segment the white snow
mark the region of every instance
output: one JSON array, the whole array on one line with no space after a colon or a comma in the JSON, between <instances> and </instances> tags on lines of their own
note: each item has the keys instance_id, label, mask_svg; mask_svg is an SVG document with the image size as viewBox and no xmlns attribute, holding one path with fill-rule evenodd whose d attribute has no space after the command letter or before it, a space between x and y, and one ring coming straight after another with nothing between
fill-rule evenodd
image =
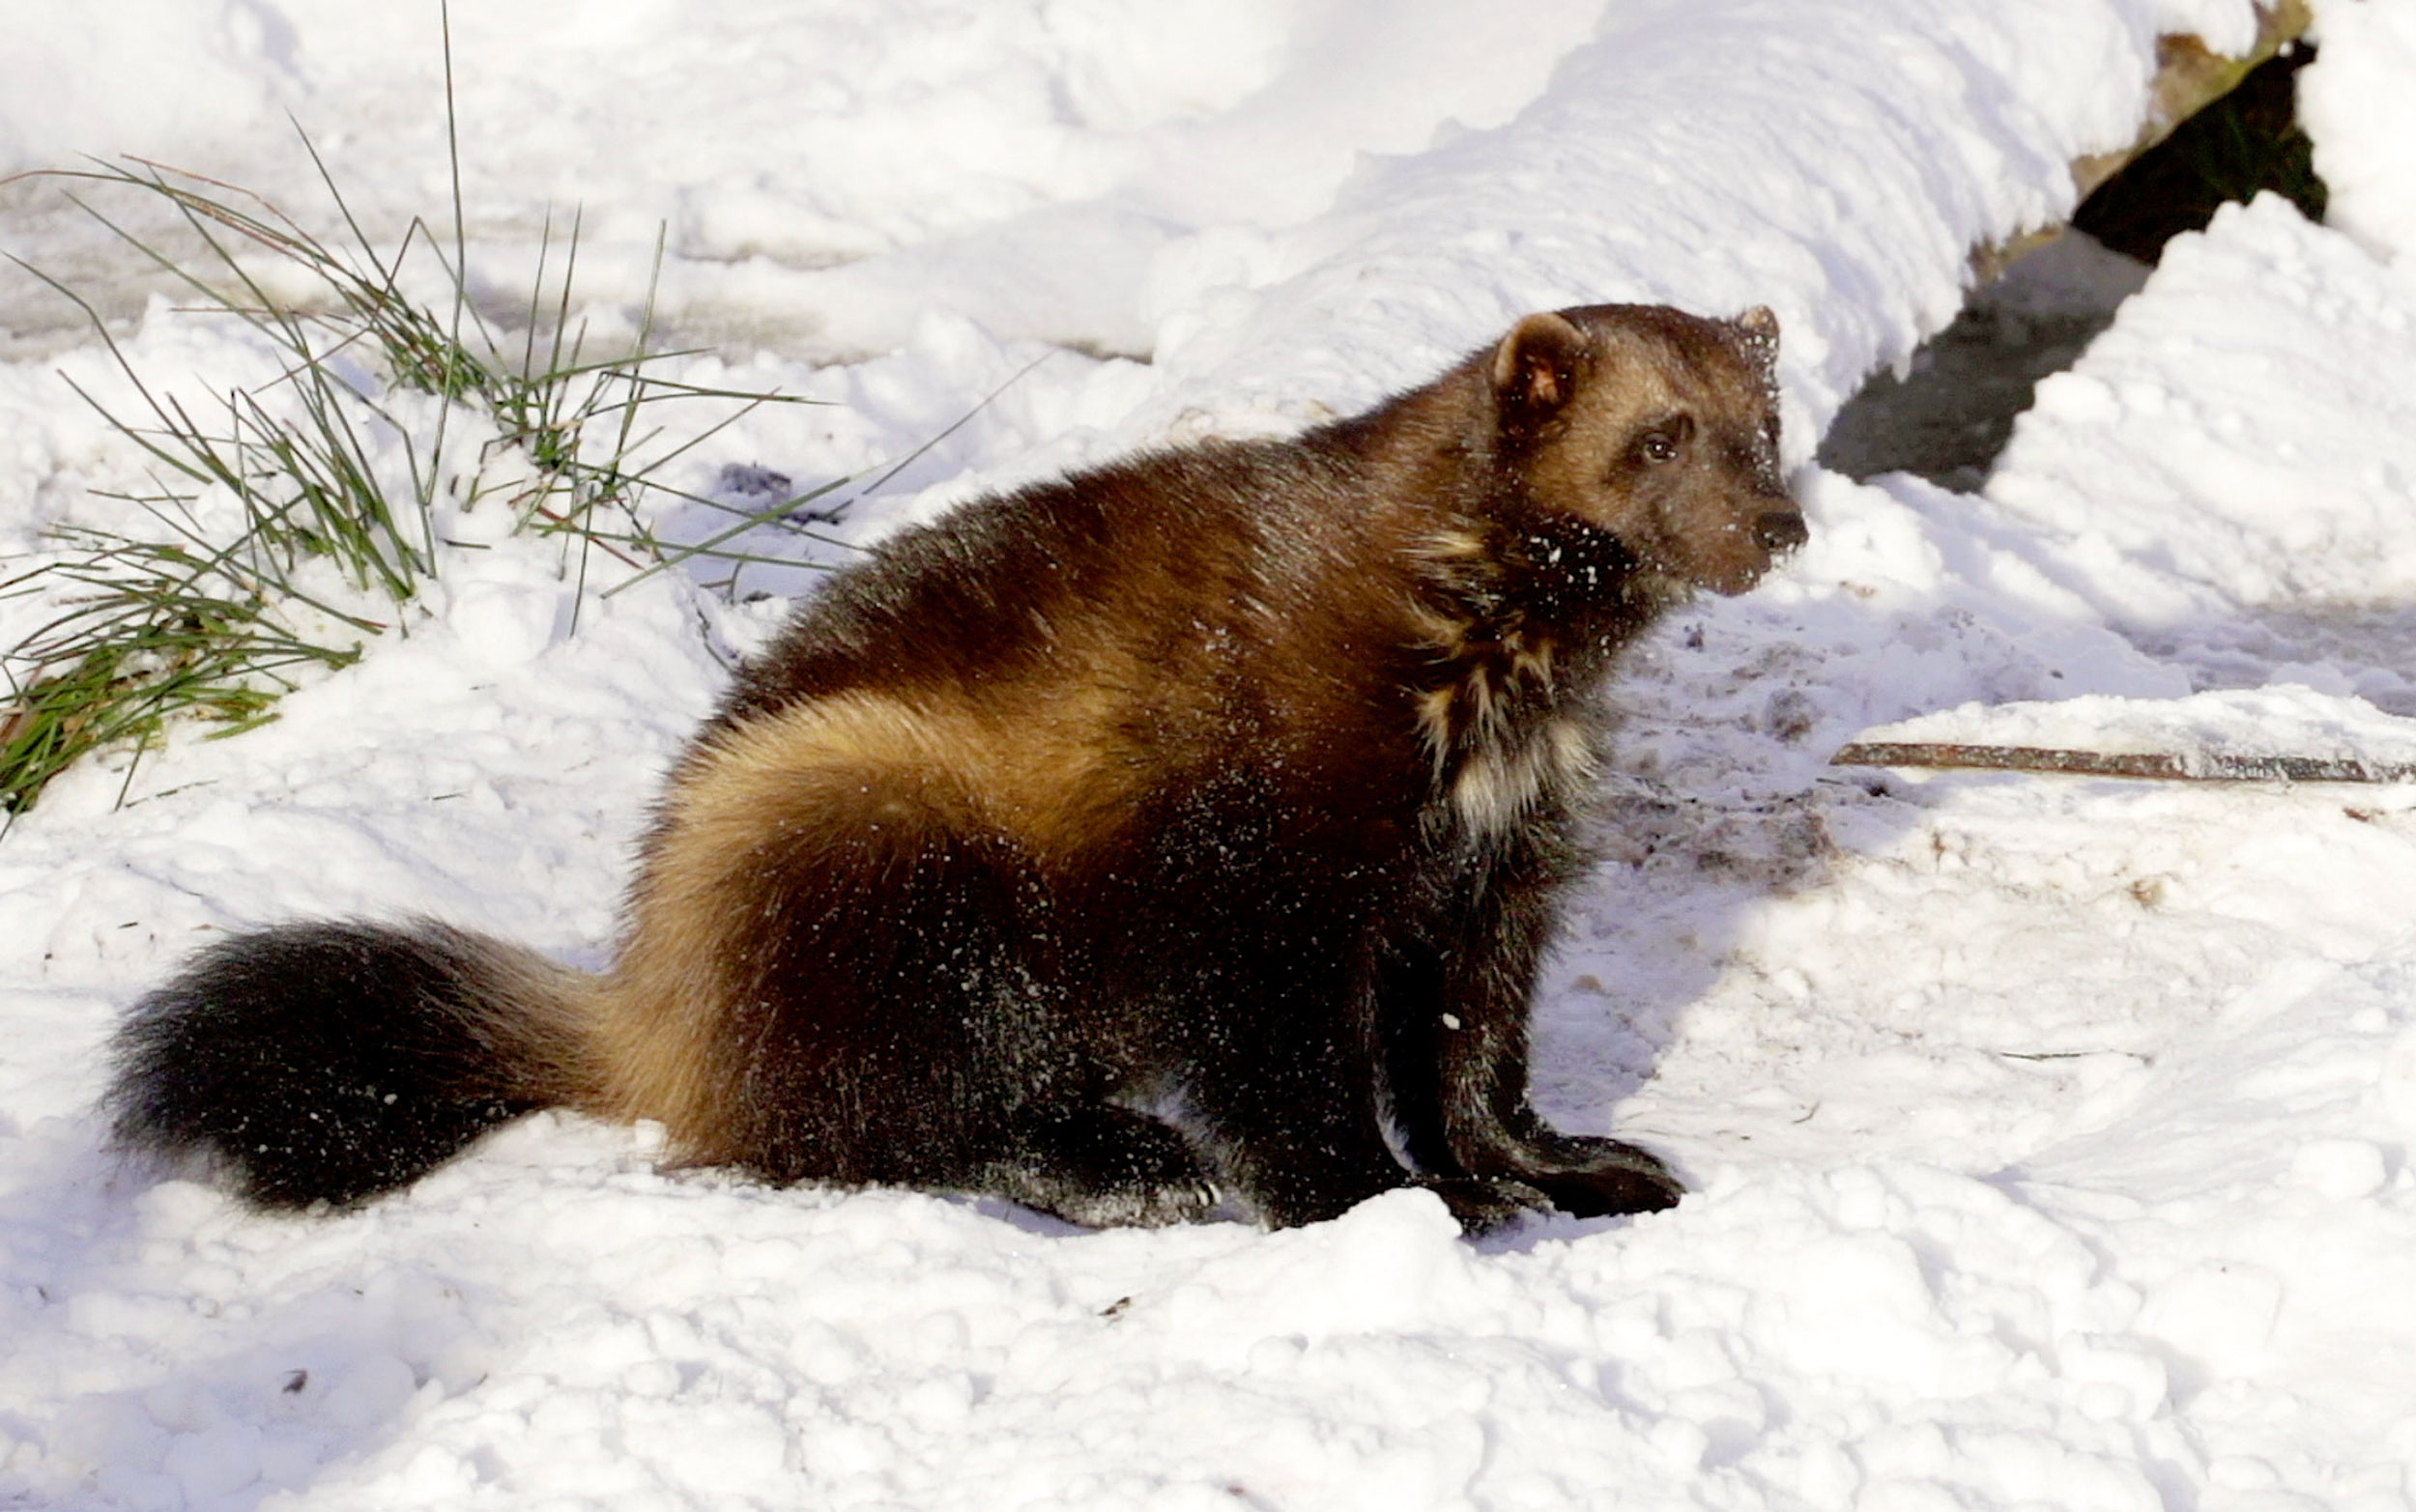
<instances>
[{"instance_id":1,"label":"white snow","mask_svg":"<svg viewBox=\"0 0 2416 1512\"><path fill-rule=\"evenodd\" d=\"M2050 381L1981 494L1798 471L1814 543L1752 596L1689 609L1634 667L1592 877L1539 1007L1538 1097L1570 1129L1621 1129L1671 1155L1694 1189L1675 1211L1632 1220L1547 1220L1471 1245L1424 1194L1397 1193L1313 1229L1082 1233L999 1206L904 1192L777 1191L652 1165L653 1134L540 1115L398 1197L342 1218L261 1219L204 1187L118 1172L90 1111L113 1017L208 932L292 916L432 912L598 964L634 834L664 765L775 612L665 574L581 608L545 545L455 553L428 613L237 740L181 739L126 778L121 757L70 774L0 845L0 1507L762 1507L2400 1509L2416 1494L2416 790L2136 784L1994 774L1895 778L1826 765L1837 745L1890 721L2395 751L2415 712L2416 2L2324 0L2306 95L2340 229L2261 201L2181 242L2071 374ZM1954 314L1970 249L2065 213L2068 159L2131 137L2162 30L2245 43L2246 0L1552 0L1493 8L1368 0L461 1L453 17L468 223L479 289L498 314L524 299L545 214L583 209L582 279L597 332L630 328L666 224L662 303L684 380L831 400L759 410L682 461L686 488L865 476L965 421L834 528L858 542L992 488L1151 441L1290 427L1421 380L1535 306L1626 298L1780 313L1789 456L1801 463L1845 395ZM255 186L322 228L331 214L282 113L305 126L373 235L450 214L434 9L296 0L129 0L104 8L14 6L0 61L0 172L131 152ZM61 521L104 521L143 469L53 372L110 392L107 356L61 304L11 272L0 389L0 552L35 552ZM100 299L143 370L192 393L274 371L224 323L181 311L44 182L0 185L0 244ZM808 591L811 572L748 569L738 590ZM40 622L38 601L0 601L0 641Z\"/></svg>"}]
</instances>

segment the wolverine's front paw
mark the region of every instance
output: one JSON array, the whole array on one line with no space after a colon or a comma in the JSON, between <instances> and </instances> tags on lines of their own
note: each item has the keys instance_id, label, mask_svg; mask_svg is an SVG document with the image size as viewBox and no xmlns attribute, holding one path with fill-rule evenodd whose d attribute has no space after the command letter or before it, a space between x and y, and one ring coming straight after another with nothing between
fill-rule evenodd
<instances>
[{"instance_id":1,"label":"wolverine's front paw","mask_svg":"<svg viewBox=\"0 0 2416 1512\"><path fill-rule=\"evenodd\" d=\"M1541 1190L1556 1208L1573 1216L1588 1217L1659 1211L1675 1206L1685 1191L1683 1185L1659 1158L1635 1146L1607 1138L1555 1135L1518 1174L1520 1180Z\"/></svg>"}]
</instances>

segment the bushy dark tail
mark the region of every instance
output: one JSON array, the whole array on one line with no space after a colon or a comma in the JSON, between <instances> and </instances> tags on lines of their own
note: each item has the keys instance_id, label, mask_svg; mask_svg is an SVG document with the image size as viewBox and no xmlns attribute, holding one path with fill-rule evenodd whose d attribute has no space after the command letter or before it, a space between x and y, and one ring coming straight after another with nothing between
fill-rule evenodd
<instances>
[{"instance_id":1,"label":"bushy dark tail","mask_svg":"<svg viewBox=\"0 0 2416 1512\"><path fill-rule=\"evenodd\" d=\"M281 1209L351 1204L407 1184L452 1156L491 1127L542 1106L581 1101L589 1084L579 1014L590 980L529 952L427 921L399 927L355 923L302 923L228 939L200 953L177 977L137 1003L113 1041L115 1077L106 1102L116 1142L129 1152L205 1163L218 1181L258 1207Z\"/></svg>"}]
</instances>

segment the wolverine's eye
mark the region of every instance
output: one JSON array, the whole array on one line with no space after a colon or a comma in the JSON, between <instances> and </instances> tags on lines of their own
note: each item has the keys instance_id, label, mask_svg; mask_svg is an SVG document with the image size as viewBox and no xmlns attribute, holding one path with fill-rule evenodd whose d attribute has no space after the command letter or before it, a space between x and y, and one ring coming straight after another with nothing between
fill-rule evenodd
<instances>
[{"instance_id":1,"label":"wolverine's eye","mask_svg":"<svg viewBox=\"0 0 2416 1512\"><path fill-rule=\"evenodd\" d=\"M1656 423L1642 434L1636 444L1636 453L1643 462L1658 465L1670 463L1678 458L1693 429L1691 417L1682 414Z\"/></svg>"}]
</instances>

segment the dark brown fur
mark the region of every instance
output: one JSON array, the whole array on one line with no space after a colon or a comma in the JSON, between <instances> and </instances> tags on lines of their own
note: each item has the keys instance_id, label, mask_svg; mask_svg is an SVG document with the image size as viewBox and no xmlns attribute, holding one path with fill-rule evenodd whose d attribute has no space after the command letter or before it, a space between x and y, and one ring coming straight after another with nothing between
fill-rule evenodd
<instances>
[{"instance_id":1,"label":"dark brown fur","mask_svg":"<svg viewBox=\"0 0 2416 1512\"><path fill-rule=\"evenodd\" d=\"M260 1201L349 1200L406 1181L489 1122L548 1102L665 1124L679 1156L793 1182L891 1183L999 1193L1089 1223L1195 1217L1228 1193L1267 1223L1305 1223L1408 1182L1434 1186L1472 1226L1548 1200L1581 1213L1664 1207L1679 1190L1657 1160L1626 1144L1554 1133L1524 1095L1528 1003L1561 890L1579 870L1573 820L1598 744L1596 694L1620 651L1690 588L1742 591L1804 530L1778 479L1769 312L1716 323L1652 306L1596 306L1534 317L1424 387L1291 441L1211 444L1134 458L982 503L900 537L820 594L740 679L673 774L631 893L626 945L609 976L587 980L506 947L429 927L301 926L229 941L142 1004L121 1036L118 1131L134 1146L213 1154ZM287 1041L305 1023L337 1044L326 1081L380 1088L452 1119L393 1157L392 1118L263 1134L261 1099L214 1041ZM392 1054L388 1021L442 1023L474 1049ZM384 975L421 985L311 993L310 982Z\"/></svg>"}]
</instances>

